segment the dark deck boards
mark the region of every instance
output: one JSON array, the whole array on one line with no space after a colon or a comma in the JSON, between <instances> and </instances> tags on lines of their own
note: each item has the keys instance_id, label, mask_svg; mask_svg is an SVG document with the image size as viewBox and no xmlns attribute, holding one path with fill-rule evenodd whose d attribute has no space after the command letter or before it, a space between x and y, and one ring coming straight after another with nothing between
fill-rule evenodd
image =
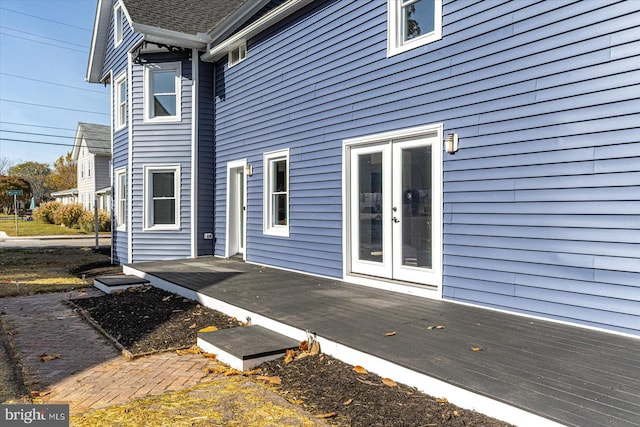
<instances>
[{"instance_id":1,"label":"dark deck boards","mask_svg":"<svg viewBox=\"0 0 640 427\"><path fill-rule=\"evenodd\" d=\"M640 339L632 338L442 301L428 299L348 284L340 281L320 278L223 259L203 258L195 260L134 264L134 268L178 285L303 330L308 329L327 339L392 362L396 364L567 425L582 426L640 426ZM428 330L427 326L444 325L442 330ZM398 331L394 337L384 337L389 331ZM482 347L484 351L472 352L470 347Z\"/></svg>"}]
</instances>

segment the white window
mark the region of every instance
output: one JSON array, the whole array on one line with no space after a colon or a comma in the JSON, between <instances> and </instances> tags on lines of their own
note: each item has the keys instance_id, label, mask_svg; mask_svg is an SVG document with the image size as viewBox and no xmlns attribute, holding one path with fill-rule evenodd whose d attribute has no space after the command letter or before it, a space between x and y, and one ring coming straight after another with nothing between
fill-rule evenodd
<instances>
[{"instance_id":1,"label":"white window","mask_svg":"<svg viewBox=\"0 0 640 427\"><path fill-rule=\"evenodd\" d=\"M126 126L127 120L127 85L126 74L124 73L115 81L115 125L116 129Z\"/></svg>"},{"instance_id":2,"label":"white window","mask_svg":"<svg viewBox=\"0 0 640 427\"><path fill-rule=\"evenodd\" d=\"M87 160L87 177L91 177L91 160Z\"/></svg>"},{"instance_id":3,"label":"white window","mask_svg":"<svg viewBox=\"0 0 640 427\"><path fill-rule=\"evenodd\" d=\"M80 178L84 178L85 174L85 164L84 162L80 162Z\"/></svg>"},{"instance_id":4,"label":"white window","mask_svg":"<svg viewBox=\"0 0 640 427\"><path fill-rule=\"evenodd\" d=\"M146 121L180 121L181 117L180 89L181 77L181 62L175 62L173 63L149 64L145 66L145 79L144 83L145 101L144 108Z\"/></svg>"},{"instance_id":5,"label":"white window","mask_svg":"<svg viewBox=\"0 0 640 427\"><path fill-rule=\"evenodd\" d=\"M121 4L118 4L114 10L114 46L118 46L123 41L124 23L125 15Z\"/></svg>"},{"instance_id":6,"label":"white window","mask_svg":"<svg viewBox=\"0 0 640 427\"><path fill-rule=\"evenodd\" d=\"M123 169L116 171L115 192L116 210L115 208L116 226L118 230L125 230L126 228L127 184L127 177L126 170Z\"/></svg>"},{"instance_id":7,"label":"white window","mask_svg":"<svg viewBox=\"0 0 640 427\"><path fill-rule=\"evenodd\" d=\"M228 56L229 68L244 60L247 56L247 50L246 41L232 48L229 52Z\"/></svg>"},{"instance_id":8,"label":"white window","mask_svg":"<svg viewBox=\"0 0 640 427\"><path fill-rule=\"evenodd\" d=\"M145 204L144 208L145 214L145 229L150 230L179 230L180 220L179 208L180 202L179 196L180 192L180 169L179 165L155 165L153 166L145 166L144 182L145 196L144 200Z\"/></svg>"},{"instance_id":9,"label":"white window","mask_svg":"<svg viewBox=\"0 0 640 427\"><path fill-rule=\"evenodd\" d=\"M264 154L263 162L264 166L264 233L268 234L289 237L289 150L282 150Z\"/></svg>"},{"instance_id":10,"label":"white window","mask_svg":"<svg viewBox=\"0 0 640 427\"><path fill-rule=\"evenodd\" d=\"M388 43L387 56L391 56L432 42L441 39L442 35L442 0L388 0Z\"/></svg>"}]
</instances>

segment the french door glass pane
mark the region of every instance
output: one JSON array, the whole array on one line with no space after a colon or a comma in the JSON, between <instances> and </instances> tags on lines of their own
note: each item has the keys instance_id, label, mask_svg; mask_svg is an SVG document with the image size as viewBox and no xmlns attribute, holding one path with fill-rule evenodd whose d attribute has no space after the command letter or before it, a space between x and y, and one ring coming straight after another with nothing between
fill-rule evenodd
<instances>
[{"instance_id":1,"label":"french door glass pane","mask_svg":"<svg viewBox=\"0 0 640 427\"><path fill-rule=\"evenodd\" d=\"M359 221L359 260L383 262L383 239L382 208L383 204L382 183L382 152L378 153L366 154L358 156L359 189L358 187L359 205L358 209Z\"/></svg>"},{"instance_id":2,"label":"french door glass pane","mask_svg":"<svg viewBox=\"0 0 640 427\"><path fill-rule=\"evenodd\" d=\"M432 268L432 262L431 199L432 193L431 170L432 158L431 145L402 150L402 229L402 265Z\"/></svg>"}]
</instances>

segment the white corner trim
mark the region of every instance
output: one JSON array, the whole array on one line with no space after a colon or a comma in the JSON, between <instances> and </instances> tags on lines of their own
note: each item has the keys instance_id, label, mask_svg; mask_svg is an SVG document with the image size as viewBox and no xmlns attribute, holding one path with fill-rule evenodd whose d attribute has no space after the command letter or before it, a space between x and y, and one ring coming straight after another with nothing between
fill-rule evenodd
<instances>
[{"instance_id":1,"label":"white corner trim","mask_svg":"<svg viewBox=\"0 0 640 427\"><path fill-rule=\"evenodd\" d=\"M199 60L197 49L192 49L192 89L191 138L191 212L191 257L194 258L198 255L197 247L198 247L198 188L199 175L198 160L198 148L199 144L198 135L198 109L199 99L198 95L199 85Z\"/></svg>"}]
</instances>

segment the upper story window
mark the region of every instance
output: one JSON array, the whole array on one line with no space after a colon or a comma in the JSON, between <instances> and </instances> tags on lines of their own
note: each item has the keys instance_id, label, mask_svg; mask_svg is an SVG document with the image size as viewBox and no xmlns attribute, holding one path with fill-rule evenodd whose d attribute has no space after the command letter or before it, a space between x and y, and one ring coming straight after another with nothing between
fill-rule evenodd
<instances>
[{"instance_id":1,"label":"upper story window","mask_svg":"<svg viewBox=\"0 0 640 427\"><path fill-rule=\"evenodd\" d=\"M391 56L429 43L438 40L442 38L442 0L388 0L388 41L387 56Z\"/></svg>"},{"instance_id":2,"label":"upper story window","mask_svg":"<svg viewBox=\"0 0 640 427\"><path fill-rule=\"evenodd\" d=\"M116 129L126 126L127 120L126 114L127 112L127 83L126 74L124 73L115 81L115 125Z\"/></svg>"},{"instance_id":3,"label":"upper story window","mask_svg":"<svg viewBox=\"0 0 640 427\"><path fill-rule=\"evenodd\" d=\"M85 164L84 162L80 162L80 177L81 179L84 178L85 174Z\"/></svg>"},{"instance_id":4,"label":"upper story window","mask_svg":"<svg viewBox=\"0 0 640 427\"><path fill-rule=\"evenodd\" d=\"M287 237L289 236L289 150L282 150L264 154L264 211L263 215L264 219L264 230L265 234L269 234Z\"/></svg>"},{"instance_id":5,"label":"upper story window","mask_svg":"<svg viewBox=\"0 0 640 427\"><path fill-rule=\"evenodd\" d=\"M247 49L246 42L244 42L239 45L235 46L234 48L229 51L228 56L229 54L228 62L229 68L244 60L247 56Z\"/></svg>"},{"instance_id":6,"label":"upper story window","mask_svg":"<svg viewBox=\"0 0 640 427\"><path fill-rule=\"evenodd\" d=\"M114 10L114 46L118 46L123 40L124 24L125 16L124 11L121 4L118 4Z\"/></svg>"},{"instance_id":7,"label":"upper story window","mask_svg":"<svg viewBox=\"0 0 640 427\"><path fill-rule=\"evenodd\" d=\"M87 160L87 177L91 177L91 160Z\"/></svg>"},{"instance_id":8,"label":"upper story window","mask_svg":"<svg viewBox=\"0 0 640 427\"><path fill-rule=\"evenodd\" d=\"M149 64L145 66L144 92L145 94L145 121L180 121L181 117L180 89L181 77L181 62L174 62L172 63Z\"/></svg>"}]
</instances>

